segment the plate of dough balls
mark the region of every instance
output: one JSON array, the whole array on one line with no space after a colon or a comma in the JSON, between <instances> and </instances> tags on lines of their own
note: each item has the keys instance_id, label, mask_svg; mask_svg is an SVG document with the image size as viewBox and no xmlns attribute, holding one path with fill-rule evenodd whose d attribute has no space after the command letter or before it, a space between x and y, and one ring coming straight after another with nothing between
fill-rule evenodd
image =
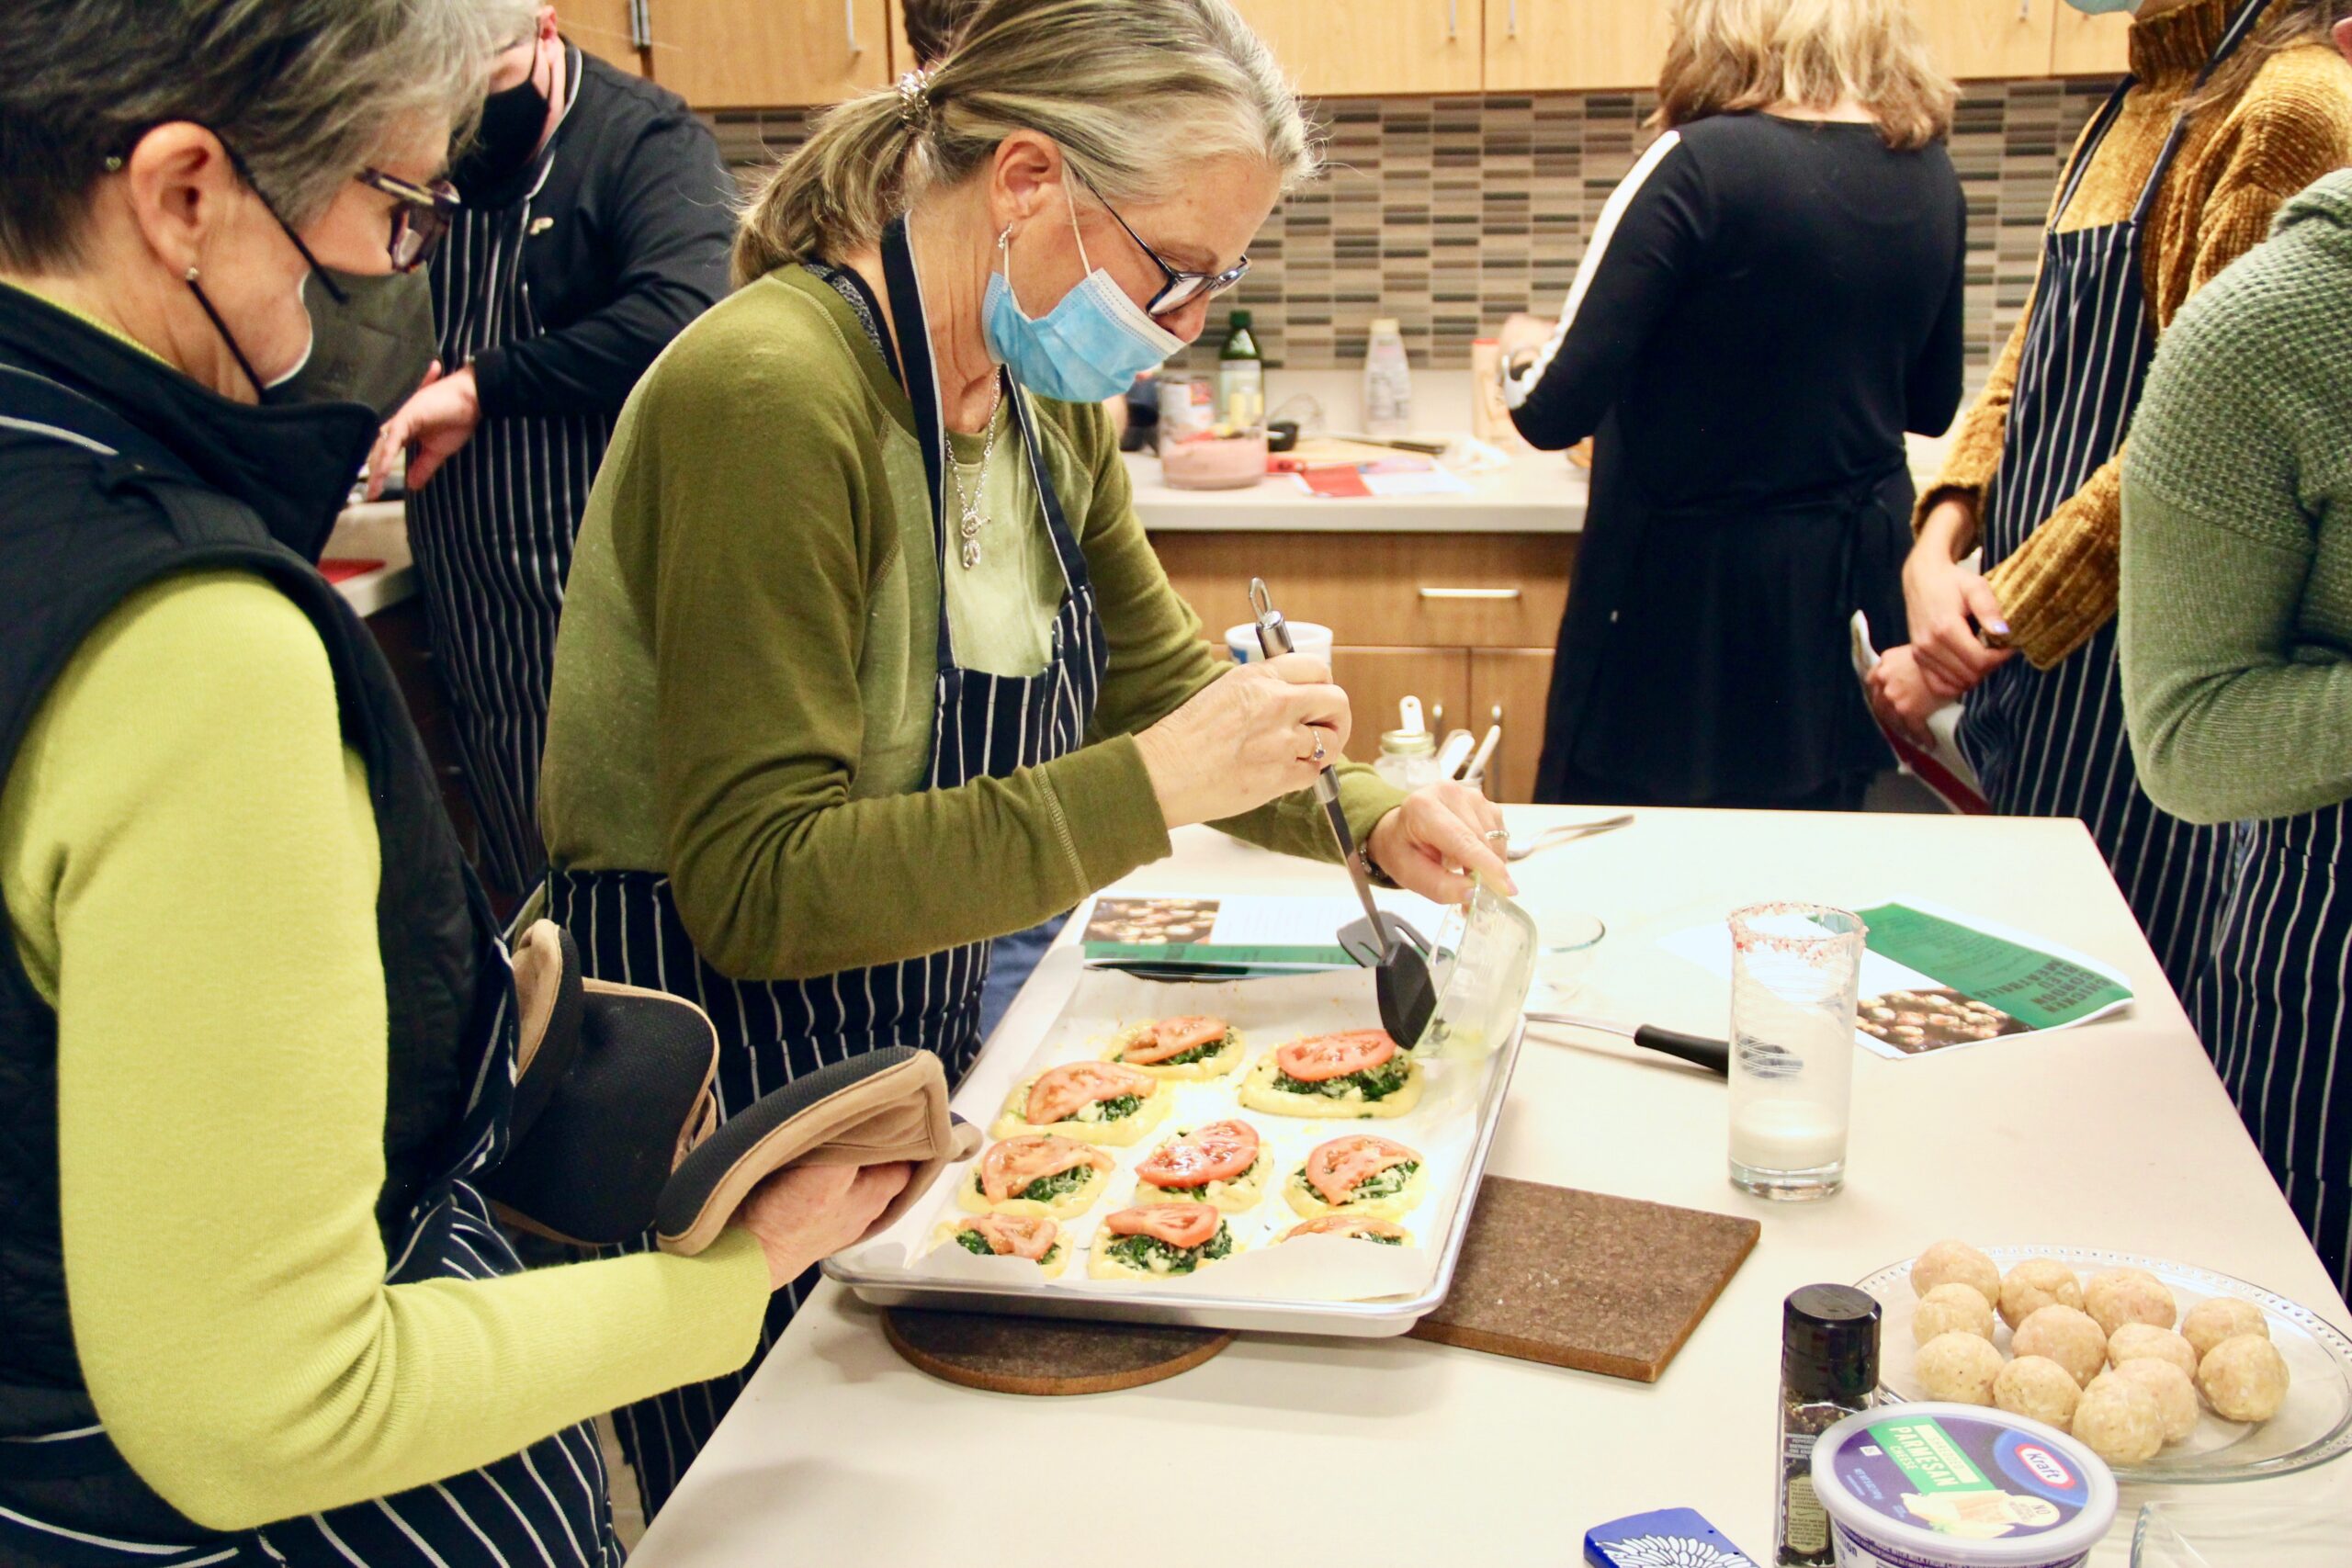
<instances>
[{"instance_id":1,"label":"plate of dough balls","mask_svg":"<svg viewBox=\"0 0 2352 1568\"><path fill-rule=\"evenodd\" d=\"M2300 1472L2352 1451L2352 1338L2306 1308L2246 1282L2210 1270L2143 1257L2078 1247L1979 1247L1946 1239L1859 1282L1882 1304L1881 1400L1931 1400L1992 1405L2065 1430L2106 1461L2120 1481L2178 1483L2243 1480Z\"/></svg>"}]
</instances>

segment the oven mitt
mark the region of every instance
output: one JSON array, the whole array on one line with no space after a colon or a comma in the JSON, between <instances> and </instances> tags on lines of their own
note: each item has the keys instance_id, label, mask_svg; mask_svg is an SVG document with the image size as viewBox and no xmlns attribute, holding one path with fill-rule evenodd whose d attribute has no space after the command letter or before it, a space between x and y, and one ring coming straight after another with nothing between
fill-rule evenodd
<instances>
[{"instance_id":1,"label":"oven mitt","mask_svg":"<svg viewBox=\"0 0 2352 1568\"><path fill-rule=\"evenodd\" d=\"M526 930L513 952L519 1034L509 1153L480 1185L505 1220L520 1228L574 1245L610 1245L639 1235L651 1226L664 1184L678 1164L718 1122L713 1083L718 1052L717 1032L698 1006L669 994L583 978L573 939L550 921L540 920Z\"/></svg>"},{"instance_id":2,"label":"oven mitt","mask_svg":"<svg viewBox=\"0 0 2352 1568\"><path fill-rule=\"evenodd\" d=\"M980 1143L978 1130L949 1114L945 1074L935 1054L898 1045L858 1055L795 1080L730 1117L684 1156L661 1193L656 1225L660 1245L666 1251L691 1256L711 1246L760 1180L794 1164L855 1165L908 1162L916 1167L905 1189L870 1229L869 1235L894 1223L920 1200L946 1164L968 1156Z\"/></svg>"}]
</instances>

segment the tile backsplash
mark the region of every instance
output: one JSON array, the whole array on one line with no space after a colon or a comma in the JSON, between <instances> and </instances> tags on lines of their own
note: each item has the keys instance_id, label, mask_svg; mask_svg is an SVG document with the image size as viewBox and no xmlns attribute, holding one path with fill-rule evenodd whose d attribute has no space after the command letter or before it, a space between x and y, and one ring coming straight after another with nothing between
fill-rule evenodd
<instances>
[{"instance_id":1,"label":"tile backsplash","mask_svg":"<svg viewBox=\"0 0 2352 1568\"><path fill-rule=\"evenodd\" d=\"M1370 321L1378 314L1398 317L1415 365L1466 369L1471 343L1516 310L1557 311L1603 204L1648 141L1649 94L1330 100L1311 106L1329 133L1329 176L1282 203L1252 248L1253 269L1230 301L1252 311L1259 344L1272 364L1305 369L1350 368L1361 362ZM2063 157L2111 85L2102 81L2024 80L1969 85L1960 109L1951 151L1969 199L1968 365L1971 386L1980 381L2027 300L2038 259L2041 226ZM747 176L801 140L805 117L786 111L719 116L716 123L726 155ZM1214 348L1195 347L1191 356L1204 362ZM1206 344L1223 329L1220 308Z\"/></svg>"}]
</instances>

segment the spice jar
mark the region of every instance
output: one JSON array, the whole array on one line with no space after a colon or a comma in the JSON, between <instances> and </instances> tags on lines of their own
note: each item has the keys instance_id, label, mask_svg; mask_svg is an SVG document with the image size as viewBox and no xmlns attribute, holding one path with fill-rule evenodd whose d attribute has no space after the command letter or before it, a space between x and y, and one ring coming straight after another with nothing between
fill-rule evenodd
<instances>
[{"instance_id":1,"label":"spice jar","mask_svg":"<svg viewBox=\"0 0 2352 1568\"><path fill-rule=\"evenodd\" d=\"M1828 1516L1814 1492L1812 1455L1817 1439L1837 1423L1869 1407L1879 1377L1881 1308L1872 1295L1849 1286L1824 1283L1797 1290L1784 1302L1774 1540L1775 1568L1834 1568L1836 1559Z\"/></svg>"}]
</instances>

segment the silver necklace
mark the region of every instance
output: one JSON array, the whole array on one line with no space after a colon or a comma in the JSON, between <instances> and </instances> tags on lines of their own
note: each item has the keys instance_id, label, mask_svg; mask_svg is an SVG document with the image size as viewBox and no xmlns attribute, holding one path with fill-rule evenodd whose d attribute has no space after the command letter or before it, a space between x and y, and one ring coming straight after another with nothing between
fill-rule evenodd
<instances>
[{"instance_id":1,"label":"silver necklace","mask_svg":"<svg viewBox=\"0 0 2352 1568\"><path fill-rule=\"evenodd\" d=\"M966 570L977 568L982 558L980 536L989 521L984 513L988 475L1000 434L998 420L1003 395L1002 375L997 378L987 426L988 433L981 458L973 478L967 481L965 466L954 458L951 444L948 467L953 479L955 496L960 514L961 564Z\"/></svg>"}]
</instances>

